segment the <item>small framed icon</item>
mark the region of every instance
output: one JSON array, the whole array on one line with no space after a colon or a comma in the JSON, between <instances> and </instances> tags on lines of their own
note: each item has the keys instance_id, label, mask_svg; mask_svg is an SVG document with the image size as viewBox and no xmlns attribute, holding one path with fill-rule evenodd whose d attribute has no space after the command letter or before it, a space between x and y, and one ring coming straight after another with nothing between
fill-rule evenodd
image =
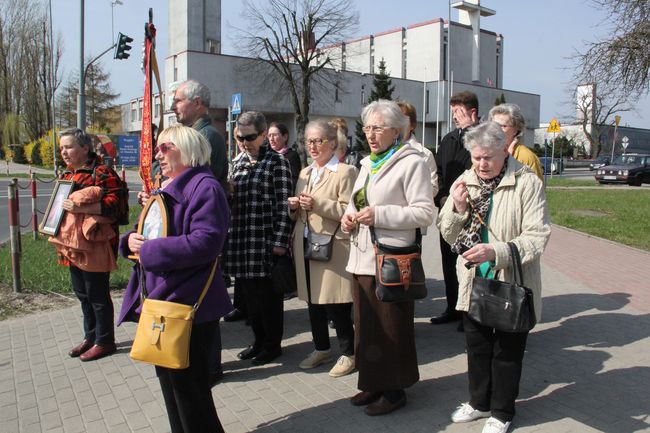
<instances>
[{"instance_id":1,"label":"small framed icon","mask_svg":"<svg viewBox=\"0 0 650 433\"><path fill-rule=\"evenodd\" d=\"M73 187L73 182L69 180L57 180L55 185L42 221L39 227L39 232L53 236L57 235L64 215L63 202L71 194Z\"/></svg>"}]
</instances>

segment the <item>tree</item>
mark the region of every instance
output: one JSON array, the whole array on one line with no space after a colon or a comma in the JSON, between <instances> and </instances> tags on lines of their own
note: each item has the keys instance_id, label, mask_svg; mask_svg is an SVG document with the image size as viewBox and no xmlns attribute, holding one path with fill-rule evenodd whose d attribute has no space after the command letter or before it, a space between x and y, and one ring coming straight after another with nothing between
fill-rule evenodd
<instances>
[{"instance_id":1,"label":"tree","mask_svg":"<svg viewBox=\"0 0 650 433\"><path fill-rule=\"evenodd\" d=\"M57 35L56 44L52 50L49 43L50 28L48 16L44 4L38 0L13 0L0 2L0 128L3 128L10 114L20 117L26 135L25 139L36 139L52 126L51 111L51 98L60 83L59 65L62 52L61 35Z\"/></svg>"},{"instance_id":2,"label":"tree","mask_svg":"<svg viewBox=\"0 0 650 433\"><path fill-rule=\"evenodd\" d=\"M589 143L591 156L595 158L602 152L604 143L602 141L605 136L604 132L612 126L616 114L632 110L632 108L626 97L620 96L617 91L604 85L600 86L594 84L583 86L578 86L574 94L577 105L577 119L582 128L585 137ZM591 89L593 85L593 90L587 91L581 90L585 88Z\"/></svg>"},{"instance_id":3,"label":"tree","mask_svg":"<svg viewBox=\"0 0 650 433\"><path fill-rule=\"evenodd\" d=\"M359 18L348 0L245 0L242 14L247 24L245 29L237 29L237 47L244 53L264 65L269 66L274 73L272 78L274 87L281 83L281 91L287 91L294 109L298 148L303 163L307 163L303 140L305 127L309 120L310 106L313 92L317 87L325 88L336 84L336 75L333 70L335 63L332 50L321 50L321 48L337 43L350 37L356 30ZM257 80L268 73L257 74Z\"/></svg>"},{"instance_id":4,"label":"tree","mask_svg":"<svg viewBox=\"0 0 650 433\"><path fill-rule=\"evenodd\" d=\"M367 102L368 103L379 100L379 99L392 100L392 95L395 88L389 74L386 70L385 60L382 58L378 64L379 73L373 76L373 88ZM355 134L356 148L369 152L369 148L367 142L365 134L363 131L363 125L360 118L356 121Z\"/></svg>"},{"instance_id":5,"label":"tree","mask_svg":"<svg viewBox=\"0 0 650 433\"><path fill-rule=\"evenodd\" d=\"M496 98L494 104L494 106L500 105L506 103L505 95L502 92L501 95Z\"/></svg>"},{"instance_id":6,"label":"tree","mask_svg":"<svg viewBox=\"0 0 650 433\"><path fill-rule=\"evenodd\" d=\"M115 93L110 86L110 74L103 69L101 63L96 63L88 68L85 82L86 92L86 116L88 128L105 129L112 120L109 108L113 106L113 101L119 97L119 93ZM57 103L59 110L58 120L60 125L64 127L72 127L76 125L77 121L77 98L79 82L78 76L78 72L75 71L70 74L66 83L58 96Z\"/></svg>"},{"instance_id":7,"label":"tree","mask_svg":"<svg viewBox=\"0 0 650 433\"><path fill-rule=\"evenodd\" d=\"M610 83L612 87L618 94L631 96L645 94L650 88L650 21L650 2L646 0L591 0L594 6L605 11L606 18L602 21L609 29L603 33L603 39L588 43L585 51L577 53L576 60L578 65L576 77L579 81L586 75L599 77L602 82Z\"/></svg>"}]
</instances>

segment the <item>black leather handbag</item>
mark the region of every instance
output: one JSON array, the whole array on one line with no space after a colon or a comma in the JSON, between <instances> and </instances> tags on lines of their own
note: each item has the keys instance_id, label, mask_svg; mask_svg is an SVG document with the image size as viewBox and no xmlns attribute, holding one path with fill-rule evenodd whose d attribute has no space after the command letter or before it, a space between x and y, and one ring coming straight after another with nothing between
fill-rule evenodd
<instances>
[{"instance_id":1,"label":"black leather handbag","mask_svg":"<svg viewBox=\"0 0 650 433\"><path fill-rule=\"evenodd\" d=\"M338 225L333 235L330 235L314 233L308 229L304 253L305 260L327 262L331 259L333 246L335 235L339 227Z\"/></svg>"},{"instance_id":2,"label":"black leather handbag","mask_svg":"<svg viewBox=\"0 0 650 433\"><path fill-rule=\"evenodd\" d=\"M513 283L500 281L496 279L490 279L474 277L468 313L470 318L482 325L506 332L528 332L535 326L536 322L532 290L523 286L523 274L519 251L514 243L508 242L511 254L515 279Z\"/></svg>"},{"instance_id":3,"label":"black leather handbag","mask_svg":"<svg viewBox=\"0 0 650 433\"><path fill-rule=\"evenodd\" d=\"M376 287L375 292L378 299L383 302L401 302L422 299L427 296L427 289L425 283L425 275L421 258L421 242L422 236L419 227L416 234L416 242L413 246L402 247L388 246L378 242L372 225L370 229L376 257Z\"/></svg>"}]
</instances>

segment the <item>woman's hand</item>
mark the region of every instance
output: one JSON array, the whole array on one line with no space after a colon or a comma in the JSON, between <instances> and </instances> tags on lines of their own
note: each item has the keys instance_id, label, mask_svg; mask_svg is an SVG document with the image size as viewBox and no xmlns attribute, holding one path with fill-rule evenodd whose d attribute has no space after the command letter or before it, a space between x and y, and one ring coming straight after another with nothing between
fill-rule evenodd
<instances>
[{"instance_id":1,"label":"woman's hand","mask_svg":"<svg viewBox=\"0 0 650 433\"><path fill-rule=\"evenodd\" d=\"M299 199L299 203L301 208L306 211L312 211L313 209L314 203L314 199L312 196L305 193L300 193L298 199Z\"/></svg>"},{"instance_id":2,"label":"woman's hand","mask_svg":"<svg viewBox=\"0 0 650 433\"><path fill-rule=\"evenodd\" d=\"M293 211L297 210L300 206L299 198L297 197L289 197L288 200L288 205L290 210Z\"/></svg>"},{"instance_id":3,"label":"woman's hand","mask_svg":"<svg viewBox=\"0 0 650 433\"><path fill-rule=\"evenodd\" d=\"M131 233L129 236L128 240L128 244L129 248L133 253L138 254L145 240L144 236L140 234L136 233Z\"/></svg>"},{"instance_id":4,"label":"woman's hand","mask_svg":"<svg viewBox=\"0 0 650 433\"><path fill-rule=\"evenodd\" d=\"M465 181L459 181L452 184L451 197L454 203L454 207L457 213L463 214L467 209L468 205L467 200L469 196Z\"/></svg>"},{"instance_id":5,"label":"woman's hand","mask_svg":"<svg viewBox=\"0 0 650 433\"><path fill-rule=\"evenodd\" d=\"M286 254L287 250L286 248L275 246L277 247L273 247L272 252L273 255L281 256Z\"/></svg>"},{"instance_id":6,"label":"woman's hand","mask_svg":"<svg viewBox=\"0 0 650 433\"><path fill-rule=\"evenodd\" d=\"M356 215L356 222L369 226L374 226L375 213L374 212L374 206L368 206L359 211Z\"/></svg>"},{"instance_id":7,"label":"woman's hand","mask_svg":"<svg viewBox=\"0 0 650 433\"><path fill-rule=\"evenodd\" d=\"M518 141L518 137L516 136L515 136L512 141L512 142L508 144L507 149L508 153L512 156Z\"/></svg>"},{"instance_id":8,"label":"woman's hand","mask_svg":"<svg viewBox=\"0 0 650 433\"><path fill-rule=\"evenodd\" d=\"M346 233L351 233L355 231L356 229L356 214L344 214L342 218L341 219L341 227L343 232Z\"/></svg>"},{"instance_id":9,"label":"woman's hand","mask_svg":"<svg viewBox=\"0 0 650 433\"><path fill-rule=\"evenodd\" d=\"M496 258L496 254L494 249L492 245L484 243L480 243L471 248L461 255L469 262L476 264L479 264L485 262L494 262Z\"/></svg>"},{"instance_id":10,"label":"woman's hand","mask_svg":"<svg viewBox=\"0 0 650 433\"><path fill-rule=\"evenodd\" d=\"M141 206L145 206L150 197L150 194L143 190L142 190L140 191L139 191L137 196L138 202Z\"/></svg>"},{"instance_id":11,"label":"woman's hand","mask_svg":"<svg viewBox=\"0 0 650 433\"><path fill-rule=\"evenodd\" d=\"M73 213L79 213L79 209L71 199L65 199L62 204L63 209L68 212Z\"/></svg>"}]
</instances>

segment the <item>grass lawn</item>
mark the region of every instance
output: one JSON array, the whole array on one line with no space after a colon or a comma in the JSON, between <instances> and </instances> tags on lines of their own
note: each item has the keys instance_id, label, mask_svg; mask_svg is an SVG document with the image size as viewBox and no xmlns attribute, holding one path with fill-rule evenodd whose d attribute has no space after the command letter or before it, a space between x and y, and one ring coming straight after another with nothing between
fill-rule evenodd
<instances>
[{"instance_id":1,"label":"grass lawn","mask_svg":"<svg viewBox=\"0 0 650 433\"><path fill-rule=\"evenodd\" d=\"M650 189L609 189L603 188L602 190L564 189L548 189L546 192L551 221L553 223L644 250L650 251Z\"/></svg>"},{"instance_id":2,"label":"grass lawn","mask_svg":"<svg viewBox=\"0 0 650 433\"><path fill-rule=\"evenodd\" d=\"M583 179L569 179L557 177L553 177L547 176L547 187L566 187L585 186L604 187L601 185L592 177Z\"/></svg>"},{"instance_id":3,"label":"grass lawn","mask_svg":"<svg viewBox=\"0 0 650 433\"><path fill-rule=\"evenodd\" d=\"M48 236L39 234L38 240L34 242L32 232L22 235L22 248L21 269L22 285L24 289L39 292L72 293L69 272L68 268L57 264L54 247L47 240ZM132 271L132 262L118 256L118 270L111 272L110 281L111 289L121 289L125 288ZM8 286L12 286L11 252L9 242L0 247L0 282ZM130 208L130 221L136 221L141 208L137 205ZM134 225L120 226L121 233L130 230Z\"/></svg>"}]
</instances>

